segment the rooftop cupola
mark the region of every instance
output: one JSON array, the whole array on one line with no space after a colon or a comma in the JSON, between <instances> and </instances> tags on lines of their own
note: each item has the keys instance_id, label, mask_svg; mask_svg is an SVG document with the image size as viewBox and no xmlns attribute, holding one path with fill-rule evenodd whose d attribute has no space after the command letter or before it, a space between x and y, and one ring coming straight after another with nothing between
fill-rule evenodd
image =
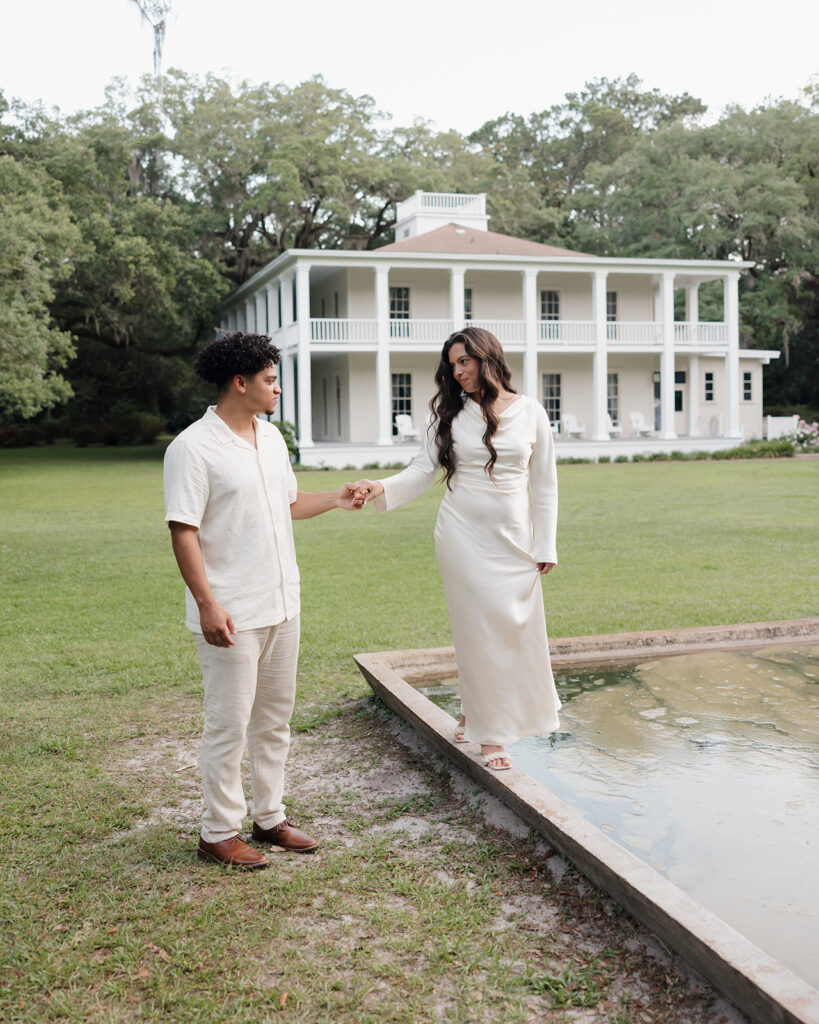
<instances>
[{"instance_id":1,"label":"rooftop cupola","mask_svg":"<svg viewBox=\"0 0 819 1024\"><path fill-rule=\"evenodd\" d=\"M476 230L487 231L489 218L486 212L486 194L470 194L426 192L417 189L412 196L398 204L395 231L395 241L398 242L433 230L449 223L453 223Z\"/></svg>"}]
</instances>

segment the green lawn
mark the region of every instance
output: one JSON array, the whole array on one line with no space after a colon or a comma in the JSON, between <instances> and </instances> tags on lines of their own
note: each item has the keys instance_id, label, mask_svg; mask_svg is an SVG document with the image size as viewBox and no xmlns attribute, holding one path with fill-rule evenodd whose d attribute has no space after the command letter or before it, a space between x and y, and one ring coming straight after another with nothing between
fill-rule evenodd
<instances>
[{"instance_id":1,"label":"green lawn","mask_svg":"<svg viewBox=\"0 0 819 1024\"><path fill-rule=\"evenodd\" d=\"M2 561L0 704L3 811L0 964L10 995L0 994L0 1017L12 1020L126 1020L134 1016L105 1016L125 998L125 978L133 982L146 944L167 927L161 948L187 962L168 982L175 1009L163 1011L163 991L143 993L139 1019L209 1021L224 1013L226 995L201 994L215 976L206 951L209 928L222 937L231 929L245 942L246 899L259 888L221 889L180 851L179 838L160 826L144 829L134 849L112 841L149 816L157 797L112 764L148 734L161 745L198 734L198 665L183 620L183 594L162 516L161 461L156 450L47 450L0 454L0 554ZM795 460L755 462L561 466L560 565L543 583L552 636L816 616L819 587L819 462ZM303 644L295 727L307 731L342 712L368 691L349 656L356 651L449 644L445 604L431 541L440 490L437 486L416 502L388 516L336 513L295 525L303 585ZM352 474L320 472L299 475L304 490L332 489ZM365 1013L326 1019L371 1020ZM191 890L203 896L186 912ZM298 881L289 901L298 904Z\"/></svg>"}]
</instances>

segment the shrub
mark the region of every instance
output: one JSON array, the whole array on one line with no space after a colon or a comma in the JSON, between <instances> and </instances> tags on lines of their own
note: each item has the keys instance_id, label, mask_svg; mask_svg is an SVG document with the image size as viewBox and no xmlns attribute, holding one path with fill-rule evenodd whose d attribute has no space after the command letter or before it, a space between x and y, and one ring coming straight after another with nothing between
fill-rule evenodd
<instances>
[{"instance_id":1,"label":"shrub","mask_svg":"<svg viewBox=\"0 0 819 1024\"><path fill-rule=\"evenodd\" d=\"M299 456L299 451L296 439L296 430L294 425L288 421L274 421L274 425L278 428L285 440L291 460L291 462L298 462Z\"/></svg>"},{"instance_id":2,"label":"shrub","mask_svg":"<svg viewBox=\"0 0 819 1024\"><path fill-rule=\"evenodd\" d=\"M715 460L726 460L739 459L762 458L793 457L795 450L794 443L785 437L770 441L753 441L735 448L716 451L711 454L711 458Z\"/></svg>"},{"instance_id":3,"label":"shrub","mask_svg":"<svg viewBox=\"0 0 819 1024\"><path fill-rule=\"evenodd\" d=\"M798 451L807 452L819 452L819 423L815 422L808 424L804 419L800 419L796 431L786 437L791 441Z\"/></svg>"},{"instance_id":4,"label":"shrub","mask_svg":"<svg viewBox=\"0 0 819 1024\"><path fill-rule=\"evenodd\" d=\"M630 458L626 455L619 455L614 458L614 463L628 463Z\"/></svg>"},{"instance_id":5,"label":"shrub","mask_svg":"<svg viewBox=\"0 0 819 1024\"><path fill-rule=\"evenodd\" d=\"M142 410L128 402L116 402L104 420L97 435L93 440L100 441L108 446L153 444L165 425L164 420L156 414Z\"/></svg>"},{"instance_id":6,"label":"shrub","mask_svg":"<svg viewBox=\"0 0 819 1024\"><path fill-rule=\"evenodd\" d=\"M599 456L597 460L598 464L605 464L611 462L611 456Z\"/></svg>"}]
</instances>

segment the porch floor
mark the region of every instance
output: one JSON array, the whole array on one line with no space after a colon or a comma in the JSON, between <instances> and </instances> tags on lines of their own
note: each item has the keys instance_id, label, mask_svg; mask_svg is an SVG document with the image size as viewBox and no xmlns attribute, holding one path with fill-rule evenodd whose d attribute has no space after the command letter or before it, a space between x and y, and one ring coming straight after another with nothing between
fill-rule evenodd
<instances>
[{"instance_id":1,"label":"porch floor","mask_svg":"<svg viewBox=\"0 0 819 1024\"><path fill-rule=\"evenodd\" d=\"M742 438L681 436L670 440L651 437L630 437L602 441L557 439L555 445L557 458L582 458L596 461L602 456L613 460L618 456L650 455L654 453L705 451L710 452L738 446L742 442ZM300 463L305 466L320 468L383 468L397 463L408 464L418 452L419 446L417 442L382 445L371 443L357 443L316 441L313 447L300 449Z\"/></svg>"}]
</instances>

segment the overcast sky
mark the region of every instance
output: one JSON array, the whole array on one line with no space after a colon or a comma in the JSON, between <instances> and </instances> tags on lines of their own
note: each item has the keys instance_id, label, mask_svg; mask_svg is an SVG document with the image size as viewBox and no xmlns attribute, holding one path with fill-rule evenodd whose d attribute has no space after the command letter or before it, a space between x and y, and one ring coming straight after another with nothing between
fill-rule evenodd
<instances>
[{"instance_id":1,"label":"overcast sky","mask_svg":"<svg viewBox=\"0 0 819 1024\"><path fill-rule=\"evenodd\" d=\"M173 0L164 53L164 67L293 85L315 74L355 94L369 93L401 125L421 116L441 129L454 128L466 133L507 110L525 114L548 107L592 78L637 73L647 87L670 93L688 91L707 102L711 119L732 101L749 109L771 97L795 98L818 72L819 4L814 0L791 0L773 4L759 0L677 0L574 0L506 0L461 2L418 0L402 5L385 0L237 0ZM43 101L66 112L100 104L108 81L120 75L134 80L152 68L153 36L132 0L19 0L6 6L0 18L0 87L8 97Z\"/></svg>"}]
</instances>

